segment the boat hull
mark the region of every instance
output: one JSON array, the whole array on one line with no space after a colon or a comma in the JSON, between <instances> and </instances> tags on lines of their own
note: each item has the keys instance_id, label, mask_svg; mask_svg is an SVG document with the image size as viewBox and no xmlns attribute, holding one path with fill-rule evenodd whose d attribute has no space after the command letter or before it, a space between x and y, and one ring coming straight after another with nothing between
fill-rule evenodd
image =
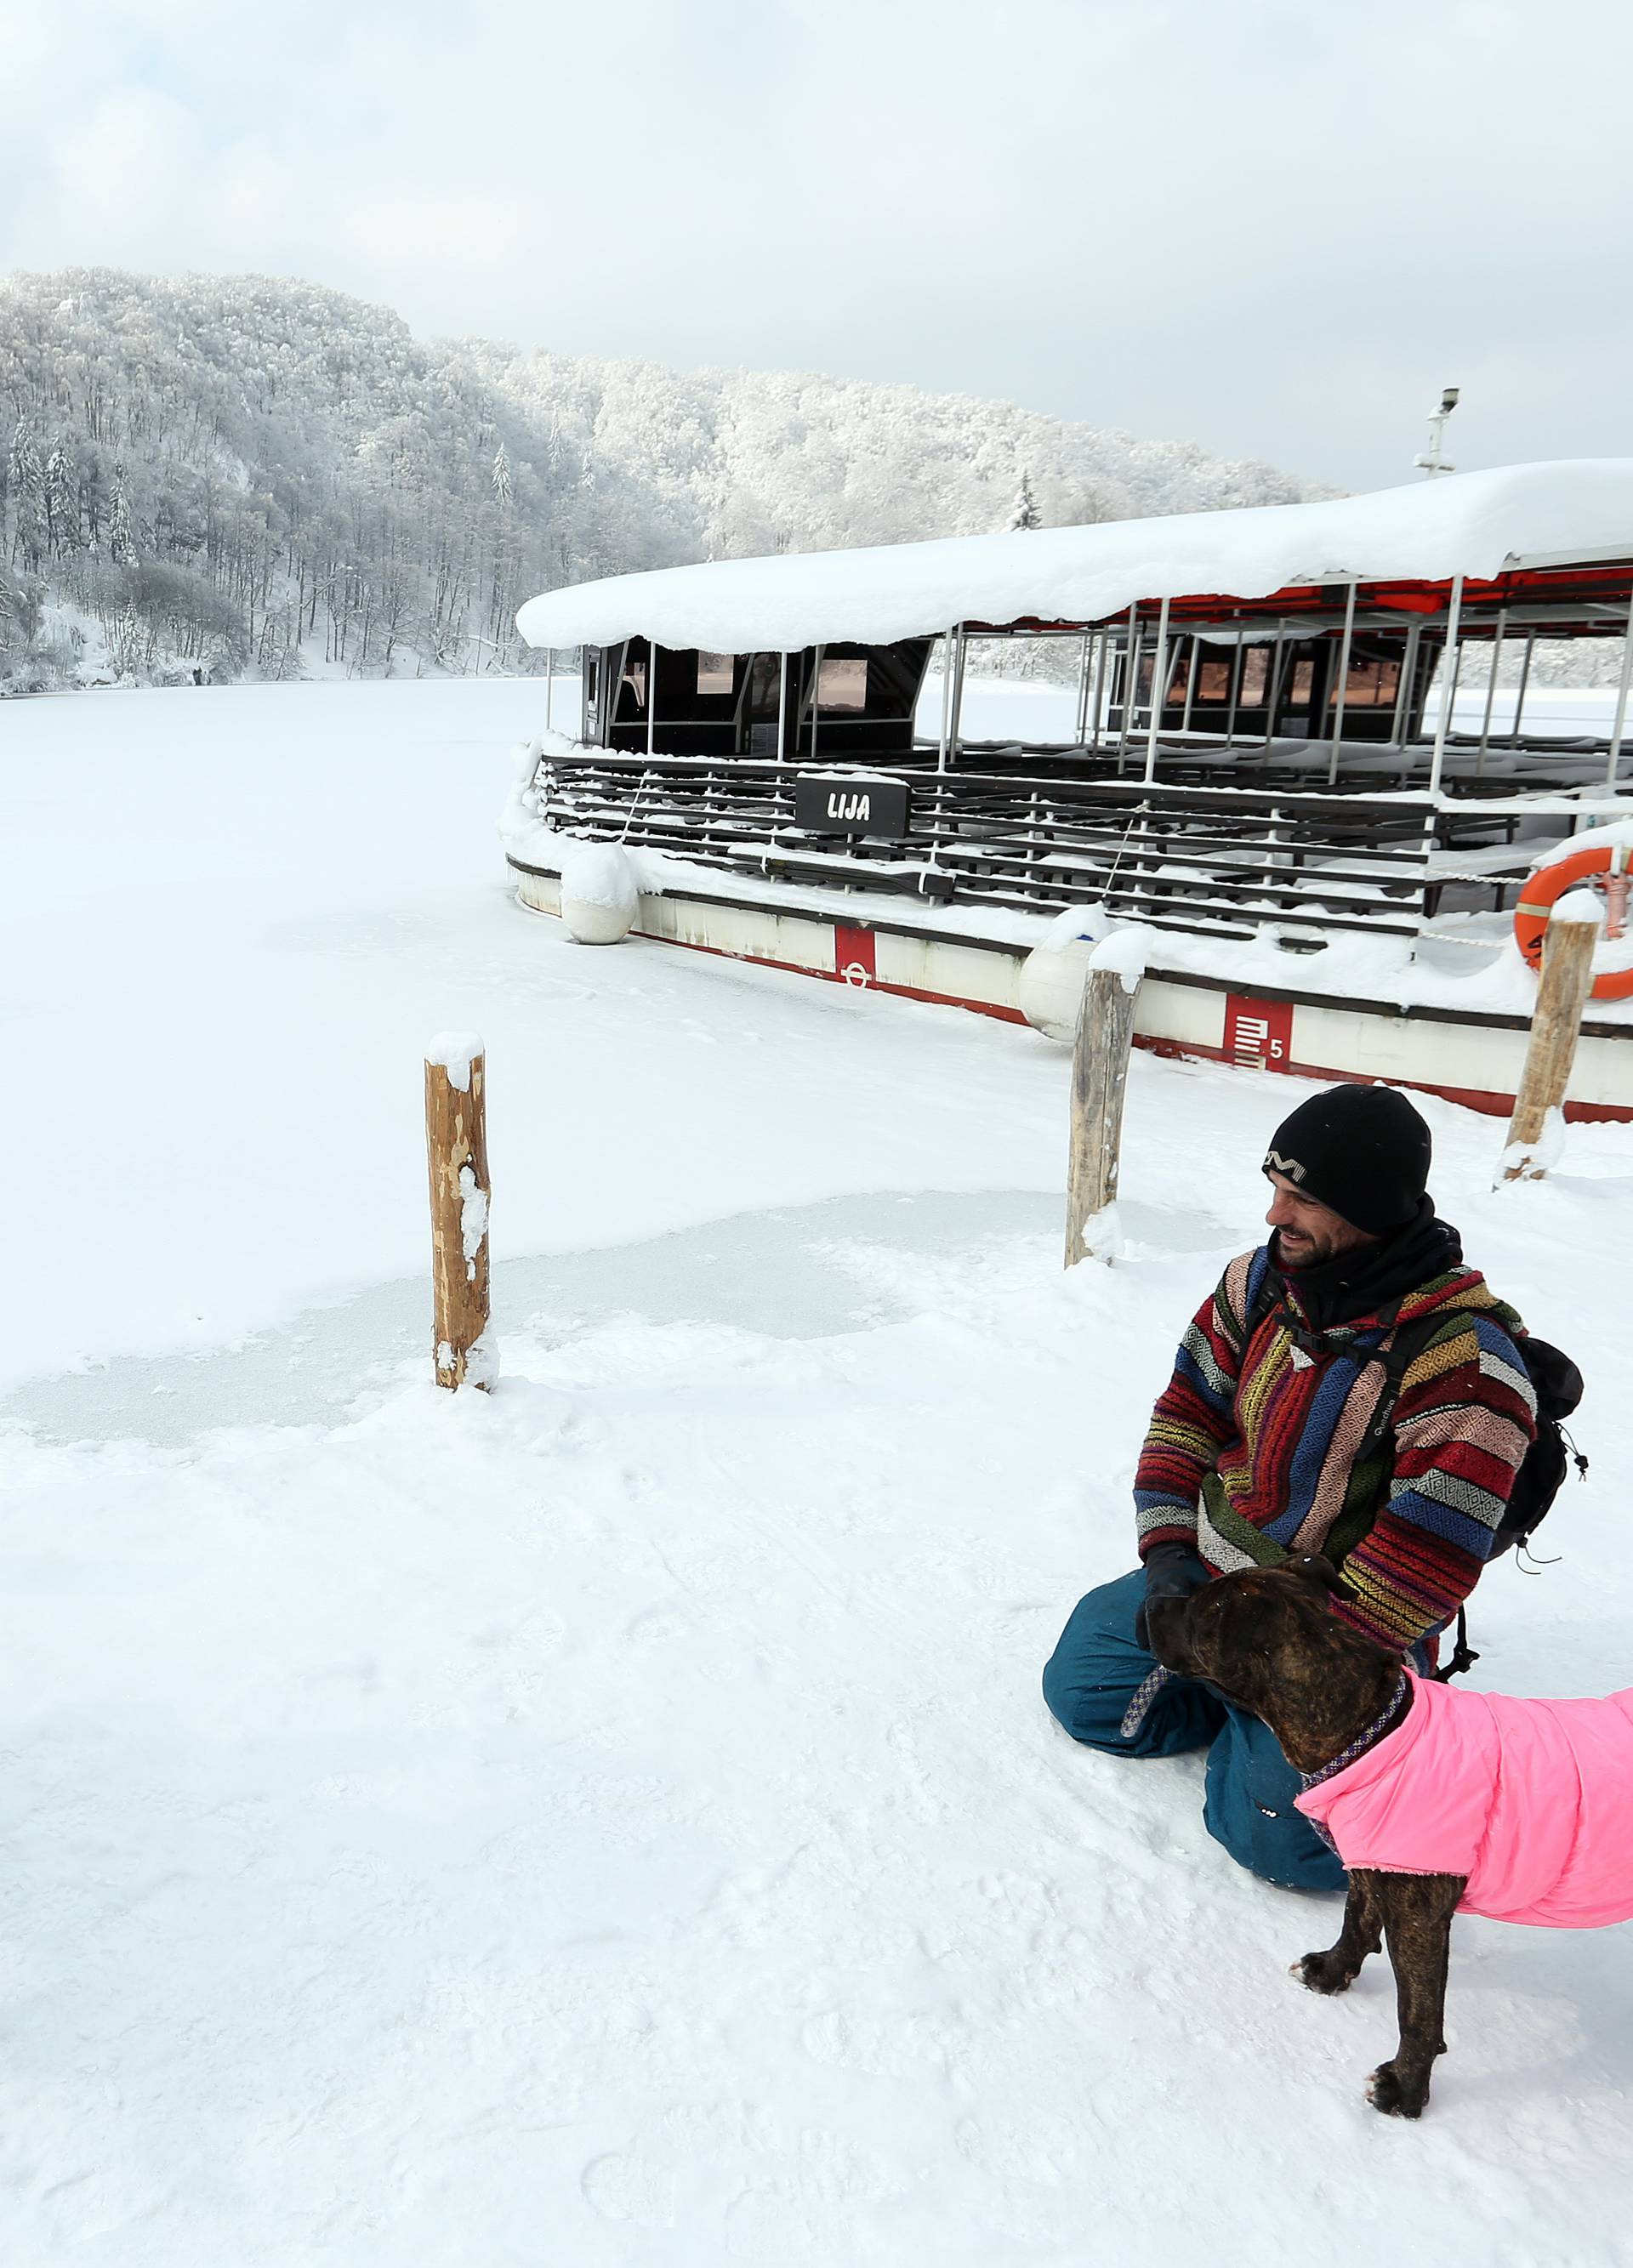
<instances>
[{"instance_id":1,"label":"boat hull","mask_svg":"<svg viewBox=\"0 0 1633 2268\"><path fill-rule=\"evenodd\" d=\"M1382 1081L1420 1089L1495 1116L1511 1113L1529 1037L1526 1020L1430 1006L1407 1008L1378 1000L1337 998L1289 987L1235 992L1227 980L1153 965L1142 981L1135 1012L1134 1044L1164 1055L1197 1057L1319 1079ZM1031 946L873 918L846 920L805 904L668 889L642 892L632 934L795 973L1027 1024L1020 978ZM1584 1024L1564 1114L1568 1119L1633 1121L1633 1027L1594 1023ZM555 873L512 857L519 901L539 914L559 915L559 884Z\"/></svg>"}]
</instances>

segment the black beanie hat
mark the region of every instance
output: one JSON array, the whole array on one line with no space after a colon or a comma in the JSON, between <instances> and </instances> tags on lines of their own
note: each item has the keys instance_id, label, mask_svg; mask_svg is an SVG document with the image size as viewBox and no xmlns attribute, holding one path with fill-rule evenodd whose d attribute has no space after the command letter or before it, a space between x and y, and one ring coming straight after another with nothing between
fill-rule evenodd
<instances>
[{"instance_id":1,"label":"black beanie hat","mask_svg":"<svg viewBox=\"0 0 1633 2268\"><path fill-rule=\"evenodd\" d=\"M1264 1172L1283 1174L1301 1194L1319 1200L1355 1227L1372 1235L1386 1236L1413 1218L1425 1192L1433 1149L1429 1124L1401 1093L1385 1086L1344 1085L1316 1094L1299 1105L1278 1127L1264 1161Z\"/></svg>"}]
</instances>

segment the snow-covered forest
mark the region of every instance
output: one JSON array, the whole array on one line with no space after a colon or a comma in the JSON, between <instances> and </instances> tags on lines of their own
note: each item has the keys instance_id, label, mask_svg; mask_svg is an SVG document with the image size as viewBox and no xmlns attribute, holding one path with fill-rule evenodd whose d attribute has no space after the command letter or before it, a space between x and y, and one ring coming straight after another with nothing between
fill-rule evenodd
<instances>
[{"instance_id":1,"label":"snow-covered forest","mask_svg":"<svg viewBox=\"0 0 1633 2268\"><path fill-rule=\"evenodd\" d=\"M651 362L583 359L475 340L419 342L393 312L307 284L255 276L156 278L97 267L0 278L0 694L72 684L470 672L528 666L512 618L521 599L564 582L688 561L1304 498L1324 490L1260 461L1223 462L1186 443L1144 441L972 397L802 373L672 370Z\"/></svg>"}]
</instances>

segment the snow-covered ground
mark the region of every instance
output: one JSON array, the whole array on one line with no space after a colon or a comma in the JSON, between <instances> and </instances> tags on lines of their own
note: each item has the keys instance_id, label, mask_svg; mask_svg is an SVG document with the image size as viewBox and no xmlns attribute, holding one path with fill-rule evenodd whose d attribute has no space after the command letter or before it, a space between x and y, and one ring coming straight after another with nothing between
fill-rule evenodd
<instances>
[{"instance_id":1,"label":"snow-covered ground","mask_svg":"<svg viewBox=\"0 0 1633 2268\"><path fill-rule=\"evenodd\" d=\"M1077 1593L1131 1561L1131 1464L1180 1323L1260 1217L1265 1138L1300 1091L1285 1079L1135 1058L1125 1147L1126 1260L1059 1269L1067 1058L1030 1031L637 942L596 953L513 903L491 833L516 737L541 722L537 686L486 682L137 693L19 703L0 714L0 1031L12 1094L0 1548L0 2257L13 2268L76 2254L121 2267L488 2264L1127 2268L1447 2253L1497 2268L1622 2264L1633 2207L1633 1935L1457 1926L1445 2058L1420 2127L1378 2119L1360 2083L1394 2038L1385 1969L1332 2004L1297 1991L1285 1964L1336 1931L1334 1902L1275 1892L1237 1872L1201 1830L1198 1759L1123 1768L1076 1749L1046 1719L1037 1674ZM1541 1574L1494 1570L1473 1615L1481 1684L1573 1694L1633 1682L1622 1475L1633 1462L1633 1374L1616 1256L1633 1226L1633 1129L1576 1128L1550 1183L1492 1193L1502 1126L1432 1102L1440 1202L1501 1291L1583 1360L1592 1477L1555 1512ZM425 1041L459 1027L487 1036L501 1386L491 1398L432 1388L419 1077Z\"/></svg>"}]
</instances>

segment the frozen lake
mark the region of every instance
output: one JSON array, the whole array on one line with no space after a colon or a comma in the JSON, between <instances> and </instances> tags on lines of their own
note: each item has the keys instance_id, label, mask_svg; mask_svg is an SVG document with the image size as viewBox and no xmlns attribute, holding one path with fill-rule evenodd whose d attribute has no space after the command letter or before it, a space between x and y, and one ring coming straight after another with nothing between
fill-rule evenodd
<instances>
[{"instance_id":1,"label":"frozen lake","mask_svg":"<svg viewBox=\"0 0 1633 2268\"><path fill-rule=\"evenodd\" d=\"M1075 1749L1043 1711L1038 1672L1077 1594L1133 1563L1129 1475L1179 1329L1262 1215L1265 1140L1300 1091L1283 1079L1136 1057L1125 1141L1126 1261L1060 1269L1068 1058L1028 1029L634 941L597 953L514 905L493 831L515 740L543 720L530 682L108 694L0 707L0 1029L29 1132L0 1353L0 1746L7 1834L0 1883L0 2257L436 2268L458 2260L705 2268L735 2260L874 2268L1259 2262L1297 2247L1351 2268L1411 2246L1505 2264L1615 2263L1633 2208L1630 1936L1459 1926L1435 2102L1418 2129L1378 2120L1360 2089L1394 2036L1382 1968L1335 2004L1298 1992L1286 1964L1336 1931L1334 1907L1242 1876L1203 1833L1198 1758L1126 1769ZM1502 1127L1431 1101L1437 1199L1499 1291L1583 1362L1591 1477L1555 1512L1541 1575L1494 1569L1472 1609L1479 1682L1521 1691L1603 1692L1633 1677L1621 1472L1633 1456L1633 1373L1615 1273L1582 1264L1633 1231L1633 1128L1576 1128L1552 1182L1493 1192ZM431 1377L420 1057L432 1033L464 1027L488 1041L499 1390L447 1396Z\"/></svg>"}]
</instances>

